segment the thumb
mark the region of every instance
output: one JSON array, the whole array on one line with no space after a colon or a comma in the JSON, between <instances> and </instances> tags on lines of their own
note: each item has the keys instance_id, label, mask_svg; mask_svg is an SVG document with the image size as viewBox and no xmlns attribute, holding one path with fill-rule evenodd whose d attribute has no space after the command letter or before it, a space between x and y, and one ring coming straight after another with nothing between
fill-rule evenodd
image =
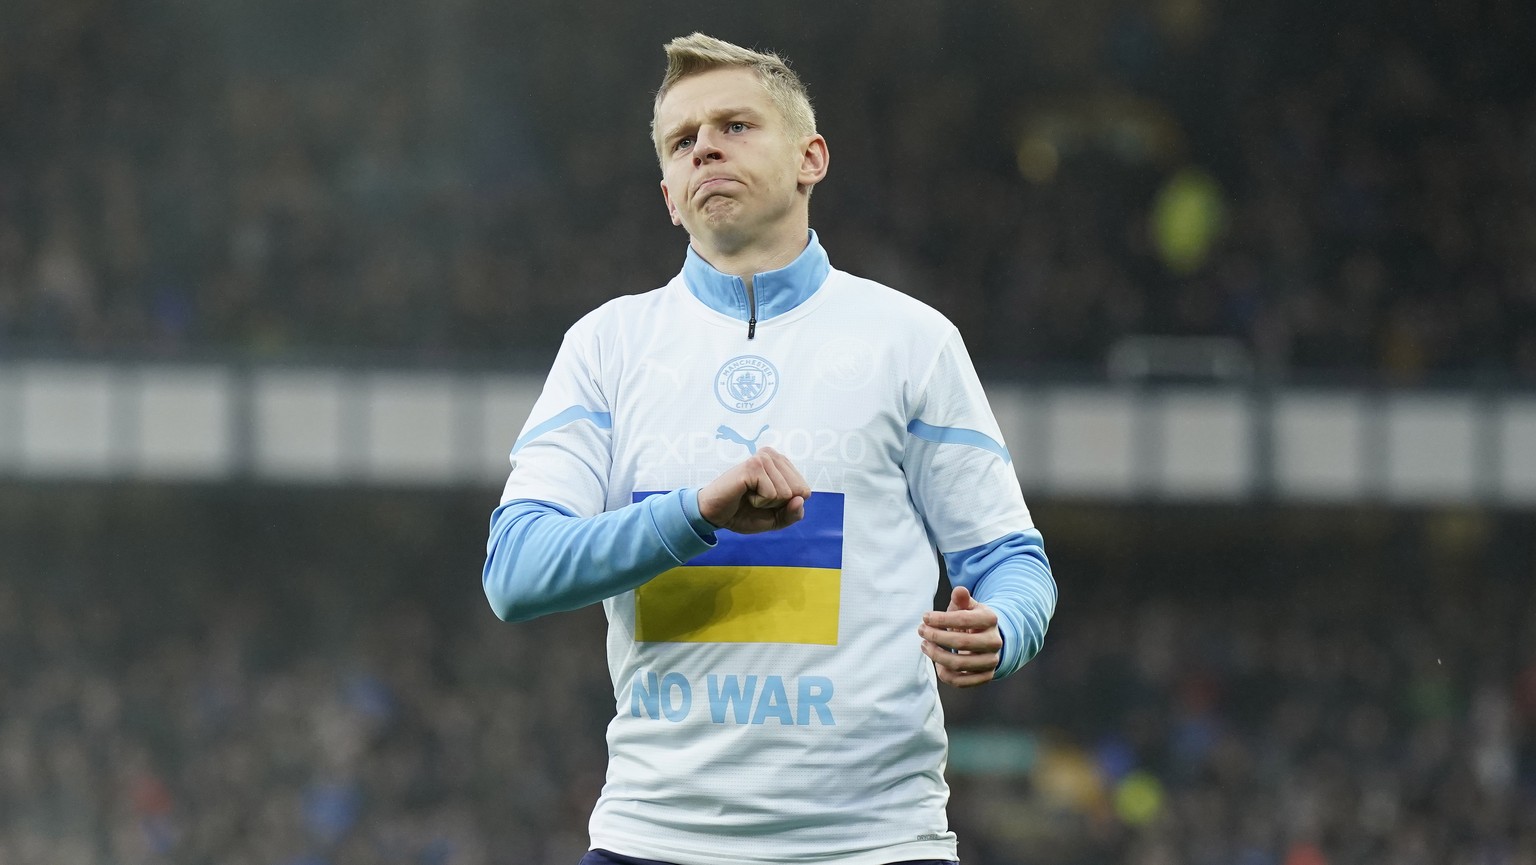
<instances>
[{"instance_id":1,"label":"thumb","mask_svg":"<svg viewBox=\"0 0 1536 865\"><path fill-rule=\"evenodd\" d=\"M951 601L948 610L950 612L962 610L974 609L977 605L970 593L969 590L962 586L953 587Z\"/></svg>"}]
</instances>

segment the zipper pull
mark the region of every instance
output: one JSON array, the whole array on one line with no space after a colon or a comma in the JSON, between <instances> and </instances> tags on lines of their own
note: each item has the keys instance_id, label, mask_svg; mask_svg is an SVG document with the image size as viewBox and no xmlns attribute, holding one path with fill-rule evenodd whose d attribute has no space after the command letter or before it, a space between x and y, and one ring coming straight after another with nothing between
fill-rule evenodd
<instances>
[{"instance_id":1,"label":"zipper pull","mask_svg":"<svg viewBox=\"0 0 1536 865\"><path fill-rule=\"evenodd\" d=\"M748 330L747 335L749 340L753 339L755 334L756 318L754 317L750 318L748 324Z\"/></svg>"}]
</instances>

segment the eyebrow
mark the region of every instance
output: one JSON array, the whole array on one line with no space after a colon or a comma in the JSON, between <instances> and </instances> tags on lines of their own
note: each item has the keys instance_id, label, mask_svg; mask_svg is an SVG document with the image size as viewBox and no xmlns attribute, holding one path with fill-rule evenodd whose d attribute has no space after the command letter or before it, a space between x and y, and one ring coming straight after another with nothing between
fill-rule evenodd
<instances>
[{"instance_id":1,"label":"eyebrow","mask_svg":"<svg viewBox=\"0 0 1536 865\"><path fill-rule=\"evenodd\" d=\"M731 116L742 116L754 120L760 120L762 115L758 110L748 107L730 107L715 110L706 115L705 121L718 121ZM661 139L663 143L671 142L681 135L685 129L691 128L700 124L689 118L669 128Z\"/></svg>"}]
</instances>

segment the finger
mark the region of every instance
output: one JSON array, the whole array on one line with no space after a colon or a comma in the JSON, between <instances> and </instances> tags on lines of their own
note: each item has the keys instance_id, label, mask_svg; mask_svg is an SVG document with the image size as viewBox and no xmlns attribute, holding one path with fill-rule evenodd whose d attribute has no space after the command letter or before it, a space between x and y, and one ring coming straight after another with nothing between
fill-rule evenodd
<instances>
[{"instance_id":1,"label":"finger","mask_svg":"<svg viewBox=\"0 0 1536 865\"><path fill-rule=\"evenodd\" d=\"M758 456L767 461L767 470L771 472L777 484L783 484L779 488L780 498L786 500L794 496L809 498L812 493L809 485L788 457L770 447L763 447L758 452Z\"/></svg>"},{"instance_id":2,"label":"finger","mask_svg":"<svg viewBox=\"0 0 1536 865\"><path fill-rule=\"evenodd\" d=\"M745 498L750 506L758 509L771 510L782 505L783 501L777 497L774 480L770 470L771 462L760 452L743 464L747 473L745 480Z\"/></svg>"},{"instance_id":3,"label":"finger","mask_svg":"<svg viewBox=\"0 0 1536 865\"><path fill-rule=\"evenodd\" d=\"M985 675L988 679L994 674L1000 659L996 653L974 654L959 654L947 651L929 642L923 642L923 651L933 662L942 680L949 681L961 677Z\"/></svg>"},{"instance_id":4,"label":"finger","mask_svg":"<svg viewBox=\"0 0 1536 865\"><path fill-rule=\"evenodd\" d=\"M799 496L795 496L781 508L777 509L774 513L777 526L783 528L800 521L805 516L805 500Z\"/></svg>"},{"instance_id":5,"label":"finger","mask_svg":"<svg viewBox=\"0 0 1536 865\"><path fill-rule=\"evenodd\" d=\"M1000 661L1000 653L995 651L987 652L959 652L951 651L929 641L922 641L923 651L938 665L958 673L972 673L995 669Z\"/></svg>"},{"instance_id":6,"label":"finger","mask_svg":"<svg viewBox=\"0 0 1536 865\"><path fill-rule=\"evenodd\" d=\"M800 496L807 499L812 495L812 491L808 483L790 459L784 455L774 451L773 456L782 473L788 485L788 491L791 496Z\"/></svg>"},{"instance_id":7,"label":"finger","mask_svg":"<svg viewBox=\"0 0 1536 865\"><path fill-rule=\"evenodd\" d=\"M918 632L923 639L945 649L974 653L997 653L1002 649L1003 643L1000 633L994 628L978 632L955 631L943 630L924 625L919 627Z\"/></svg>"},{"instance_id":8,"label":"finger","mask_svg":"<svg viewBox=\"0 0 1536 865\"><path fill-rule=\"evenodd\" d=\"M777 505L786 502L795 496L784 470L785 460L782 455L770 449L767 454L759 453L763 460L763 470L771 485L766 489L759 488L759 494L774 500Z\"/></svg>"},{"instance_id":9,"label":"finger","mask_svg":"<svg viewBox=\"0 0 1536 865\"><path fill-rule=\"evenodd\" d=\"M764 452L769 449L764 448L739 465L744 472L743 481L744 489L742 493L750 506L761 509L771 509L781 505L783 501L776 501L773 477L770 472L771 460Z\"/></svg>"},{"instance_id":10,"label":"finger","mask_svg":"<svg viewBox=\"0 0 1536 865\"><path fill-rule=\"evenodd\" d=\"M955 586L952 591L951 602L950 600L949 611L955 611L973 609L977 604L967 588L963 586Z\"/></svg>"},{"instance_id":11,"label":"finger","mask_svg":"<svg viewBox=\"0 0 1536 865\"><path fill-rule=\"evenodd\" d=\"M975 609L945 612L933 611L924 614L923 623L938 629L975 631L996 627L998 620L996 612L984 606Z\"/></svg>"},{"instance_id":12,"label":"finger","mask_svg":"<svg viewBox=\"0 0 1536 865\"><path fill-rule=\"evenodd\" d=\"M939 666L934 666L936 676L941 682L959 687L967 687L993 680L996 676L995 668L966 672L953 670Z\"/></svg>"},{"instance_id":13,"label":"finger","mask_svg":"<svg viewBox=\"0 0 1536 865\"><path fill-rule=\"evenodd\" d=\"M981 673L965 674L956 673L939 668L938 675L941 682L955 687L964 688L974 687L993 680L995 676L995 670L990 670Z\"/></svg>"}]
</instances>

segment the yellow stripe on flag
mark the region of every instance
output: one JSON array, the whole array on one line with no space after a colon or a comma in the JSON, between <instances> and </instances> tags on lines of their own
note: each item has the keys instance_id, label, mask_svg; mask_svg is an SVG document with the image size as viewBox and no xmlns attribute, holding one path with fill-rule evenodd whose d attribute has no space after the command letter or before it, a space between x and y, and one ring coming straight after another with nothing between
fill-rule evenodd
<instances>
[{"instance_id":1,"label":"yellow stripe on flag","mask_svg":"<svg viewBox=\"0 0 1536 865\"><path fill-rule=\"evenodd\" d=\"M693 566L671 569L636 589L636 640L646 642L758 642L837 645L840 601L840 569L757 566Z\"/></svg>"}]
</instances>

